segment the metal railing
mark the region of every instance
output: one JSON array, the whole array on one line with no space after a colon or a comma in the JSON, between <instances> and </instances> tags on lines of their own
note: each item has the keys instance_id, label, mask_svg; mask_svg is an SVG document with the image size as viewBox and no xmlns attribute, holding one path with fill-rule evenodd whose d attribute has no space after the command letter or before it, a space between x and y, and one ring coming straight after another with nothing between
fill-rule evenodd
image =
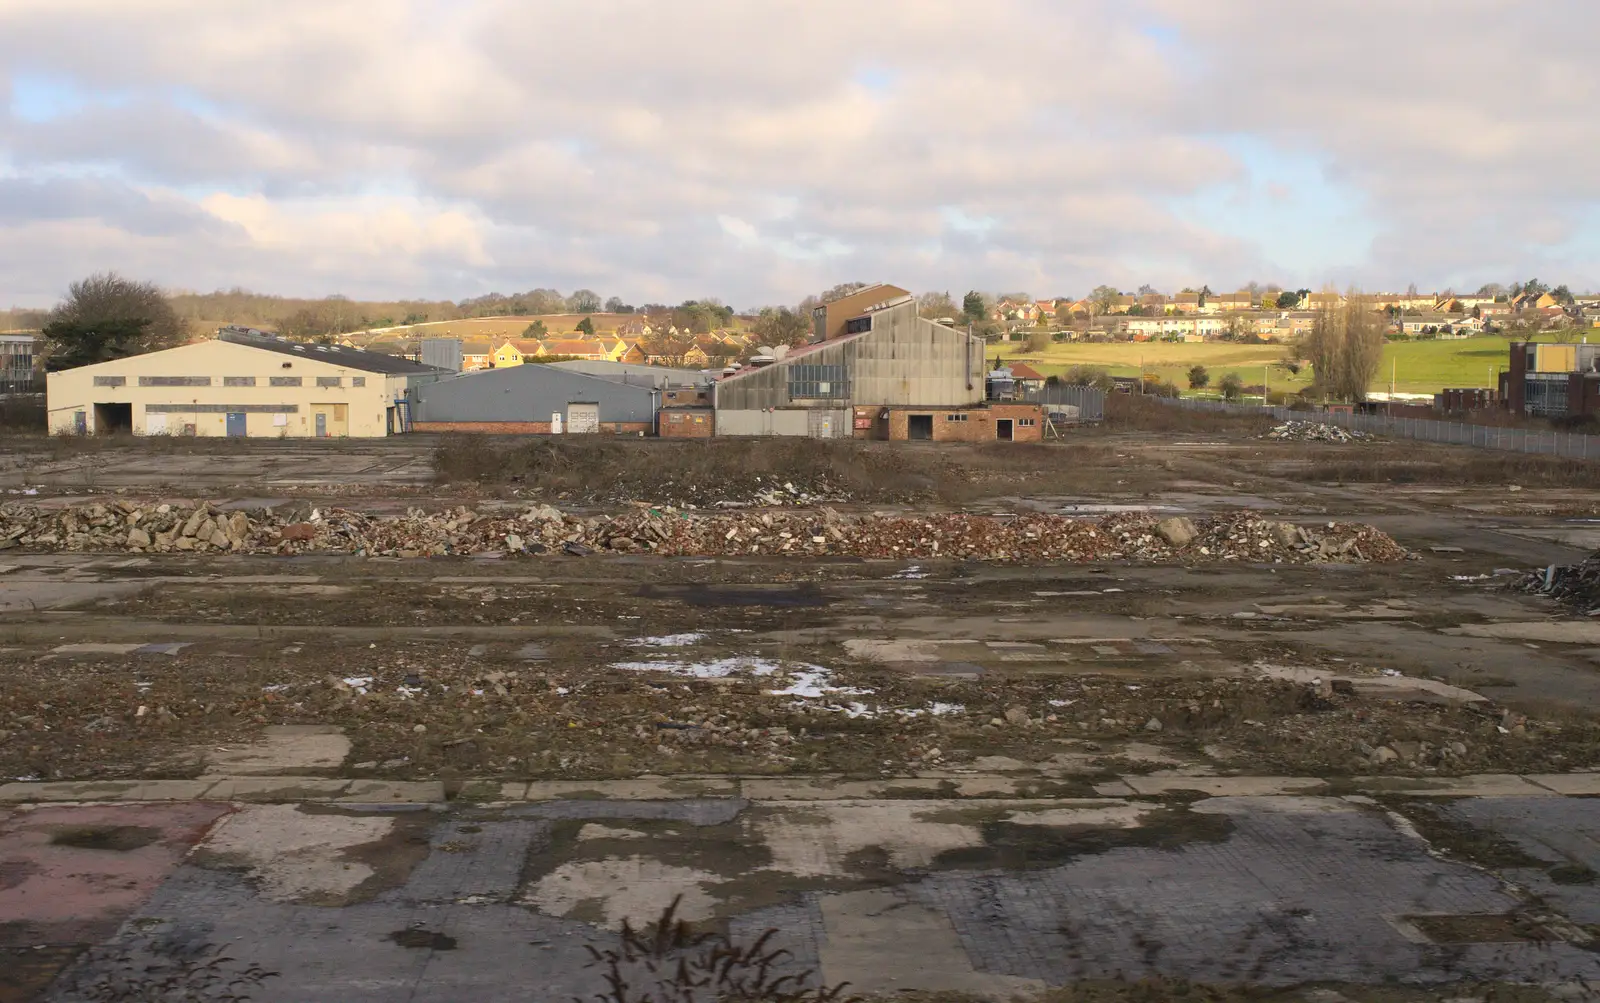
<instances>
[{"instance_id":1,"label":"metal railing","mask_svg":"<svg viewBox=\"0 0 1600 1003\"><path fill-rule=\"evenodd\" d=\"M1279 406L1265 407L1190 398L1152 398L1168 405L1194 410L1268 416L1280 421L1301 421L1327 424L1380 436L1587 460L1600 460L1600 436L1568 432L1495 427L1427 419L1351 413L1298 411Z\"/></svg>"}]
</instances>

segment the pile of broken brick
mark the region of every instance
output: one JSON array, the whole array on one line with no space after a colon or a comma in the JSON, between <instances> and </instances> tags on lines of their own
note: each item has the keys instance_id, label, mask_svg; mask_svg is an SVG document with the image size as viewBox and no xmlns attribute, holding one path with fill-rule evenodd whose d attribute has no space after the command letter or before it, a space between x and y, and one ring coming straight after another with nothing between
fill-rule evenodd
<instances>
[{"instance_id":1,"label":"pile of broken brick","mask_svg":"<svg viewBox=\"0 0 1600 1003\"><path fill-rule=\"evenodd\" d=\"M340 508L318 510L302 502L273 509L221 511L207 502L194 507L119 499L58 509L23 503L0 504L0 549L159 553L179 551L420 557L436 555L646 553L674 556L782 555L882 559L952 559L990 561L1246 561L1259 563L1380 562L1404 560L1409 554L1385 534L1363 525L1328 523L1309 528L1240 513L1195 519L1123 513L1092 521L1039 513L1009 517L966 514L843 514L831 508L707 513L638 503L611 515L583 516L540 504L520 511L479 512L463 507L434 512L414 508L401 515L368 514Z\"/></svg>"},{"instance_id":2,"label":"pile of broken brick","mask_svg":"<svg viewBox=\"0 0 1600 1003\"><path fill-rule=\"evenodd\" d=\"M1291 420L1268 431L1262 438L1279 440L1346 443L1371 440L1373 438L1370 434L1322 422L1295 421Z\"/></svg>"}]
</instances>

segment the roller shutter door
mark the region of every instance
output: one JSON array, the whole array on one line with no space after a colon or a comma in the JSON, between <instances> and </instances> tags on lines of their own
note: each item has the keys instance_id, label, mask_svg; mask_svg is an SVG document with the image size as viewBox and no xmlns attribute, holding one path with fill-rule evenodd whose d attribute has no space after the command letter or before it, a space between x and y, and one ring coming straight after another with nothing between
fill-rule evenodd
<instances>
[{"instance_id":1,"label":"roller shutter door","mask_svg":"<svg viewBox=\"0 0 1600 1003\"><path fill-rule=\"evenodd\" d=\"M569 403L567 410L567 432L571 434L594 433L599 432L599 423L598 404L592 403Z\"/></svg>"}]
</instances>

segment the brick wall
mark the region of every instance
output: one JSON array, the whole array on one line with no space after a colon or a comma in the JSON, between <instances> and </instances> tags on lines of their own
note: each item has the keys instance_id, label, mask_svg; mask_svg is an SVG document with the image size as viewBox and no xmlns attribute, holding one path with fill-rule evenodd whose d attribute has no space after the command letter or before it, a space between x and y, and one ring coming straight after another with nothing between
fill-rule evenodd
<instances>
[{"instance_id":1,"label":"brick wall","mask_svg":"<svg viewBox=\"0 0 1600 1003\"><path fill-rule=\"evenodd\" d=\"M664 437L677 437L710 438L714 433L714 413L709 409L680 409L664 409L659 416L660 426L659 434Z\"/></svg>"},{"instance_id":2,"label":"brick wall","mask_svg":"<svg viewBox=\"0 0 1600 1003\"><path fill-rule=\"evenodd\" d=\"M662 407L667 408L694 407L705 407L711 404L709 391L704 388L680 388L664 390L662 394Z\"/></svg>"},{"instance_id":3,"label":"brick wall","mask_svg":"<svg viewBox=\"0 0 1600 1003\"><path fill-rule=\"evenodd\" d=\"M981 408L919 408L891 409L888 421L888 437L892 440L909 440L909 420L912 415L932 415L933 441L993 441L997 439L998 422L1008 420L1012 422L1012 441L1033 442L1041 441L1043 436L1043 409L1037 404L999 404Z\"/></svg>"}]
</instances>

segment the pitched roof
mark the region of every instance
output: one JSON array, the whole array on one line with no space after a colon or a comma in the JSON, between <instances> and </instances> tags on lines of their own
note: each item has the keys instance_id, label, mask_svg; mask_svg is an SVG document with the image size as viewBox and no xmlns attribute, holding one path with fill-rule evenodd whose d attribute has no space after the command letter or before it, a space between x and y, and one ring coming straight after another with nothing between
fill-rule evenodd
<instances>
[{"instance_id":1,"label":"pitched roof","mask_svg":"<svg viewBox=\"0 0 1600 1003\"><path fill-rule=\"evenodd\" d=\"M334 345L310 344L295 342L254 329L233 327L226 327L219 332L218 340L280 354L311 359L366 372L387 375L416 375L449 372L438 368L418 363L393 355Z\"/></svg>"},{"instance_id":2,"label":"pitched roof","mask_svg":"<svg viewBox=\"0 0 1600 1003\"><path fill-rule=\"evenodd\" d=\"M1043 375L1025 363L1019 362L1013 362L1008 365L1014 380L1041 380L1046 379Z\"/></svg>"},{"instance_id":3,"label":"pitched roof","mask_svg":"<svg viewBox=\"0 0 1600 1003\"><path fill-rule=\"evenodd\" d=\"M543 346L547 354L556 355L585 356L603 354L598 345L591 341L572 339L554 340L543 342Z\"/></svg>"}]
</instances>

